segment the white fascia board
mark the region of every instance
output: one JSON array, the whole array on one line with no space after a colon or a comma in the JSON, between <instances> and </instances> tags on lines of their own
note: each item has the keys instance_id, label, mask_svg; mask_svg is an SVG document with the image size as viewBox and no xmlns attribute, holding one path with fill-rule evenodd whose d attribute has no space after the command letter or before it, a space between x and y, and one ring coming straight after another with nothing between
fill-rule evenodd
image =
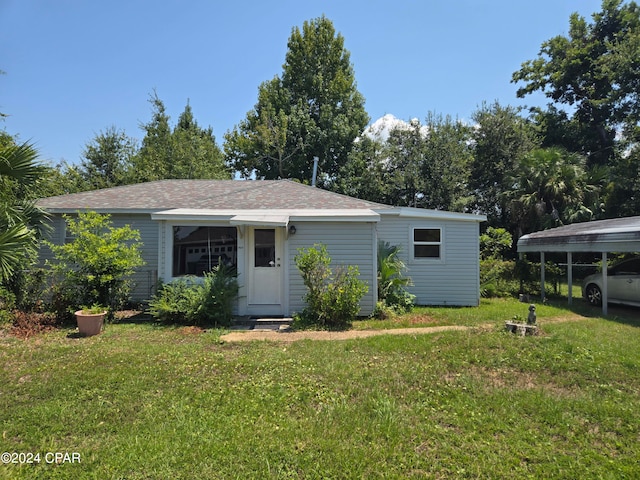
<instances>
[{"instance_id":1,"label":"white fascia board","mask_svg":"<svg viewBox=\"0 0 640 480\"><path fill-rule=\"evenodd\" d=\"M290 221L304 221L327 222L379 222L381 216L374 211L369 209L307 209L303 210L290 210Z\"/></svg>"},{"instance_id":2,"label":"white fascia board","mask_svg":"<svg viewBox=\"0 0 640 480\"><path fill-rule=\"evenodd\" d=\"M395 208L383 209L375 209L376 212L382 215L398 216L402 218L415 218L430 219L449 220L473 222L479 223L487 220L486 215L464 213L427 209L408 207L393 207Z\"/></svg>"},{"instance_id":3,"label":"white fascia board","mask_svg":"<svg viewBox=\"0 0 640 480\"><path fill-rule=\"evenodd\" d=\"M155 220L192 221L228 221L232 224L255 224L285 226L291 221L322 221L327 222L331 221L366 222L378 222L380 218L379 214L369 209L260 209L244 210L214 209L174 209L152 213L151 219Z\"/></svg>"},{"instance_id":4,"label":"white fascia board","mask_svg":"<svg viewBox=\"0 0 640 480\"><path fill-rule=\"evenodd\" d=\"M169 220L192 221L229 221L238 211L223 210L191 209L177 208L153 213L150 217L154 220Z\"/></svg>"},{"instance_id":5,"label":"white fascia board","mask_svg":"<svg viewBox=\"0 0 640 480\"><path fill-rule=\"evenodd\" d=\"M231 217L230 222L231 225L244 225L267 226L287 226L289 221L289 216L280 214L267 214L263 213L261 214L254 214L250 215L246 214L242 214Z\"/></svg>"}]
</instances>

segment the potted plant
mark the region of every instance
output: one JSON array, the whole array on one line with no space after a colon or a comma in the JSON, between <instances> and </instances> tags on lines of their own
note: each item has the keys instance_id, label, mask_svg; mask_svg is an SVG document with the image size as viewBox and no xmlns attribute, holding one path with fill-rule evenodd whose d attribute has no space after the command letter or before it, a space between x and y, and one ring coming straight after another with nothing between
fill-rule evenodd
<instances>
[{"instance_id":1,"label":"potted plant","mask_svg":"<svg viewBox=\"0 0 640 480\"><path fill-rule=\"evenodd\" d=\"M85 336L91 336L99 334L102 329L107 310L106 308L98 304L96 304L90 307L83 307L79 310L75 312L75 315L80 335Z\"/></svg>"}]
</instances>

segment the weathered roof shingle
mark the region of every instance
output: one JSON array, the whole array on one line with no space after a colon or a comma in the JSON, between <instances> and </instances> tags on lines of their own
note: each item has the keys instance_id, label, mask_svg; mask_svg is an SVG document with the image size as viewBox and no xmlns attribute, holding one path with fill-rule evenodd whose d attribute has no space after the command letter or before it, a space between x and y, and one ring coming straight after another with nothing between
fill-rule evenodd
<instances>
[{"instance_id":1,"label":"weathered roof shingle","mask_svg":"<svg viewBox=\"0 0 640 480\"><path fill-rule=\"evenodd\" d=\"M54 211L70 211L86 209L101 211L156 211L180 208L197 209L229 209L245 210L254 209L365 209L391 207L334 193L288 180L270 180L248 181L226 180L162 180L144 183L58 196L42 199L37 203L40 207Z\"/></svg>"}]
</instances>

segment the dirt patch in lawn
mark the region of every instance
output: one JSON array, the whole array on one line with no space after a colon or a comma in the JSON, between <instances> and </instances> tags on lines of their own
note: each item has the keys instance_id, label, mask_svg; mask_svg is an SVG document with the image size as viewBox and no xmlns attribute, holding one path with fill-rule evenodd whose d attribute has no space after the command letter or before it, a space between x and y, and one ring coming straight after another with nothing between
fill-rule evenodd
<instances>
[{"instance_id":1,"label":"dirt patch in lawn","mask_svg":"<svg viewBox=\"0 0 640 480\"><path fill-rule=\"evenodd\" d=\"M260 341L293 342L301 340L346 340L360 338L365 338L380 335L415 335L454 330L464 330L470 328L462 326L439 326L437 327L411 328L376 330L358 330L336 331L236 331L221 336L220 339L225 342Z\"/></svg>"}]
</instances>

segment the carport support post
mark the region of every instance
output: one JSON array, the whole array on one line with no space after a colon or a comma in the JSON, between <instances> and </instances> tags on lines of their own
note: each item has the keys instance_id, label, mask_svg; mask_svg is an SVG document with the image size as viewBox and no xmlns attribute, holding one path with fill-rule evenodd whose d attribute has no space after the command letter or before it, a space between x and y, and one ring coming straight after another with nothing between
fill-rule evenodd
<instances>
[{"instance_id":1,"label":"carport support post","mask_svg":"<svg viewBox=\"0 0 640 480\"><path fill-rule=\"evenodd\" d=\"M568 292L568 304L572 306L572 283L573 279L572 272L572 252L568 252L567 255L567 260Z\"/></svg>"},{"instance_id":2,"label":"carport support post","mask_svg":"<svg viewBox=\"0 0 640 480\"><path fill-rule=\"evenodd\" d=\"M607 277L608 273L607 256L607 252L602 252L602 309L603 315L607 315L608 311L608 279Z\"/></svg>"},{"instance_id":3,"label":"carport support post","mask_svg":"<svg viewBox=\"0 0 640 480\"><path fill-rule=\"evenodd\" d=\"M545 253L540 251L541 278L541 299L544 303L545 297Z\"/></svg>"}]
</instances>

